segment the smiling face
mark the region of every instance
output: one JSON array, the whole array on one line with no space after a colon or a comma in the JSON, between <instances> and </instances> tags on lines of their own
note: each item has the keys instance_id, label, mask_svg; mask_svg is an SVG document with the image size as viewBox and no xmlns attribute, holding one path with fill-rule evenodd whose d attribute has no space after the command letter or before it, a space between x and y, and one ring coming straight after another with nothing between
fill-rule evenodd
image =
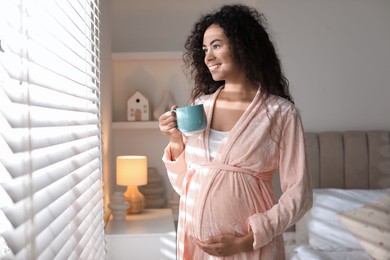
<instances>
[{"instance_id":1,"label":"smiling face","mask_svg":"<svg viewBox=\"0 0 390 260\"><path fill-rule=\"evenodd\" d=\"M231 49L230 51L229 43L228 39L223 30L219 25L211 24L207 29L204 34L203 41L203 48L205 55L204 61L210 72L214 80L217 81L223 80L227 81L231 80L236 79L238 75L241 71L233 59Z\"/></svg>"}]
</instances>

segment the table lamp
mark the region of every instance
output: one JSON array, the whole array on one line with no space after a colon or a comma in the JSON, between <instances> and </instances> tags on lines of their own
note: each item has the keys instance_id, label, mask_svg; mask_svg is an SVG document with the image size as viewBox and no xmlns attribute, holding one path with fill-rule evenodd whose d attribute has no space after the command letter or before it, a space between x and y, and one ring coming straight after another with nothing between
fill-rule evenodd
<instances>
[{"instance_id":1,"label":"table lamp","mask_svg":"<svg viewBox=\"0 0 390 260\"><path fill-rule=\"evenodd\" d=\"M117 184L123 186L127 186L127 190L124 194L125 200L130 206L127 210L127 214L135 214L139 213L144 209L145 203L145 198L143 194L138 190L138 186L147 184L147 156L118 156L116 159L116 165L117 169L116 172Z\"/></svg>"}]
</instances>

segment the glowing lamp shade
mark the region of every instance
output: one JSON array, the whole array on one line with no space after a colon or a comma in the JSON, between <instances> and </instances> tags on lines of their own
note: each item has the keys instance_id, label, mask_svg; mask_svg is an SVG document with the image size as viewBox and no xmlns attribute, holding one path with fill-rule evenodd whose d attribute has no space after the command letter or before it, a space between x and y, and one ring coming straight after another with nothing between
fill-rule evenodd
<instances>
[{"instance_id":1,"label":"glowing lamp shade","mask_svg":"<svg viewBox=\"0 0 390 260\"><path fill-rule=\"evenodd\" d=\"M126 201L130 204L130 208L126 210L128 214L135 214L141 212L144 208L145 203L145 199L143 194L138 191L138 186L147 184L147 156L118 156L116 159L116 165L117 169L116 172L117 184L123 186L127 186L127 189L124 195Z\"/></svg>"},{"instance_id":2,"label":"glowing lamp shade","mask_svg":"<svg viewBox=\"0 0 390 260\"><path fill-rule=\"evenodd\" d=\"M147 156L117 156L117 184L125 186L132 185L147 185Z\"/></svg>"}]
</instances>

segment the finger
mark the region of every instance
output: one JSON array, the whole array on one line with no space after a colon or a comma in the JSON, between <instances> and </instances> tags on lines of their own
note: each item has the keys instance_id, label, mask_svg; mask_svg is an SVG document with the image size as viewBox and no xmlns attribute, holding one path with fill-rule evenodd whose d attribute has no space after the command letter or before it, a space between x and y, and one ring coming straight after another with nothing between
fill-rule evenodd
<instances>
[{"instance_id":1,"label":"finger","mask_svg":"<svg viewBox=\"0 0 390 260\"><path fill-rule=\"evenodd\" d=\"M235 237L236 236L229 234L225 235L222 235L211 237L206 241L202 242L203 241L199 241L199 245L202 250L211 255L218 256L224 256L232 254L235 252L233 244L233 241Z\"/></svg>"},{"instance_id":2,"label":"finger","mask_svg":"<svg viewBox=\"0 0 390 260\"><path fill-rule=\"evenodd\" d=\"M160 126L175 126L176 124L176 118L171 116L166 118L161 118L161 120L159 122Z\"/></svg>"},{"instance_id":3,"label":"finger","mask_svg":"<svg viewBox=\"0 0 390 260\"><path fill-rule=\"evenodd\" d=\"M177 128L177 124L175 120L174 121L170 121L168 124L167 121L160 123L159 126L162 133L166 136L180 135L181 133Z\"/></svg>"},{"instance_id":4,"label":"finger","mask_svg":"<svg viewBox=\"0 0 390 260\"><path fill-rule=\"evenodd\" d=\"M170 136L178 134L179 131L178 131L176 127L165 127L161 129L162 133L167 136Z\"/></svg>"},{"instance_id":5,"label":"finger","mask_svg":"<svg viewBox=\"0 0 390 260\"><path fill-rule=\"evenodd\" d=\"M168 111L169 112L167 112L160 116L159 121L160 128L166 126L175 126L176 124L176 117L173 115Z\"/></svg>"},{"instance_id":6,"label":"finger","mask_svg":"<svg viewBox=\"0 0 390 260\"><path fill-rule=\"evenodd\" d=\"M176 118L175 114L170 111L168 111L166 112L159 117L159 121L161 122L166 120L170 118L176 119L174 118Z\"/></svg>"},{"instance_id":7,"label":"finger","mask_svg":"<svg viewBox=\"0 0 390 260\"><path fill-rule=\"evenodd\" d=\"M226 255L226 251L225 247L221 244L219 243L215 243L217 244L199 244L199 247L205 252L210 255L217 256L221 256Z\"/></svg>"},{"instance_id":8,"label":"finger","mask_svg":"<svg viewBox=\"0 0 390 260\"><path fill-rule=\"evenodd\" d=\"M221 236L216 236L212 237L209 237L209 240L208 238L207 243L216 243L221 242L223 241L223 237Z\"/></svg>"},{"instance_id":9,"label":"finger","mask_svg":"<svg viewBox=\"0 0 390 260\"><path fill-rule=\"evenodd\" d=\"M214 249L215 245L214 244L210 244L202 242L197 242L197 245L205 252L212 255L216 254L214 253Z\"/></svg>"}]
</instances>

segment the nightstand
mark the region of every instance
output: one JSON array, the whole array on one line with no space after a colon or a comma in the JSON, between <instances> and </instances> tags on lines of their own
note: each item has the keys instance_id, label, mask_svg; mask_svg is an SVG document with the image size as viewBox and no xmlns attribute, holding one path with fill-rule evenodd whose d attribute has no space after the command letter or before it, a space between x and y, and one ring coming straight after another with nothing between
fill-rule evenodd
<instances>
[{"instance_id":1,"label":"nightstand","mask_svg":"<svg viewBox=\"0 0 390 260\"><path fill-rule=\"evenodd\" d=\"M176 233L171 209L145 209L139 214L127 215L125 221L115 221L110 219L105 229L106 251L106 259L111 260L151 260L155 259L164 260L176 260Z\"/></svg>"}]
</instances>

